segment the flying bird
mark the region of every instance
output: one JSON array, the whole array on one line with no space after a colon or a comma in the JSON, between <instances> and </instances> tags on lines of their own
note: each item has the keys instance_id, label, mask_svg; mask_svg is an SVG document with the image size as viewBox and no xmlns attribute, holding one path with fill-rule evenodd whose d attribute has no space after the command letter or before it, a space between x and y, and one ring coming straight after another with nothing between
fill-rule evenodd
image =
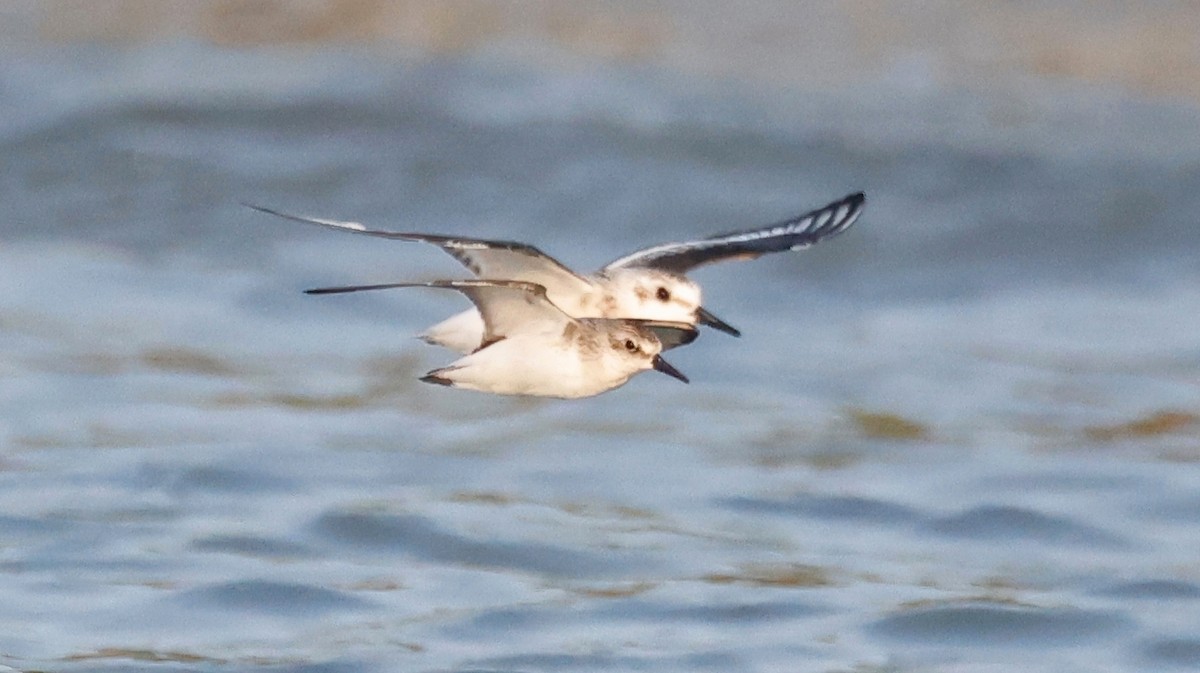
<instances>
[{"instance_id":1,"label":"flying bird","mask_svg":"<svg viewBox=\"0 0 1200 673\"><path fill-rule=\"evenodd\" d=\"M858 219L865 205L865 194L858 192L791 219L760 228L729 232L691 241L661 244L641 249L613 261L592 274L580 275L535 247L526 243L441 235L373 230L359 223L294 215L252 204L243 204L253 209L287 219L387 239L422 242L438 246L479 277L523 281L543 286L548 300L572 317L640 319L706 325L738 337L741 332L703 307L700 286L685 275L694 268L715 262L753 259L768 253L800 250L845 231ZM420 335L425 341L463 353L471 353L486 341L486 325L478 310L469 309L431 327Z\"/></svg>"},{"instance_id":2,"label":"flying bird","mask_svg":"<svg viewBox=\"0 0 1200 673\"><path fill-rule=\"evenodd\" d=\"M548 299L545 286L524 281L478 279L320 288L305 291L310 294L329 294L397 288L424 287L457 290L473 302L482 322L482 340L472 352L449 365L430 372L420 379L430 383L499 394L570 398L588 397L619 387L640 371L654 369L687 383L689 379L660 356L667 344L674 346L691 342L696 336L696 327L685 323L603 318L578 318L568 315Z\"/></svg>"}]
</instances>

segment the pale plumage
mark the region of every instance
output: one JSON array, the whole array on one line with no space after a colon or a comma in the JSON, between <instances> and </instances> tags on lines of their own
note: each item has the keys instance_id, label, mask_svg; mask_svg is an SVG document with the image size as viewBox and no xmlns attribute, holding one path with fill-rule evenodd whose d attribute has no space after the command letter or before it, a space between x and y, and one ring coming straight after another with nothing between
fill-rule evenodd
<instances>
[{"instance_id":1,"label":"pale plumage","mask_svg":"<svg viewBox=\"0 0 1200 673\"><path fill-rule=\"evenodd\" d=\"M571 317L548 300L544 286L518 281L462 280L338 287L309 290L309 294L329 294L408 287L450 288L467 296L475 306L482 321L482 343L473 352L447 366L429 372L421 381L499 394L573 398L593 396L624 384L636 373L653 368L687 383L686 377L660 357L665 344L688 343L696 337L695 327L686 324L616 319Z\"/></svg>"},{"instance_id":2,"label":"pale plumage","mask_svg":"<svg viewBox=\"0 0 1200 673\"><path fill-rule=\"evenodd\" d=\"M517 242L374 230L357 223L298 216L248 204L251 208L288 219L382 238L423 242L439 246L478 276L524 281L544 285L548 299L571 317L631 318L707 325L738 337L740 332L702 307L700 287L684 275L693 268L718 261L755 258L763 254L803 249L846 230L857 220L866 202L863 193L856 193L802 215L767 227L716 235L697 240L652 246L621 257L586 277L576 273L531 245ZM421 335L425 340L466 354L476 349L484 339L484 321L475 310L467 310L429 328Z\"/></svg>"}]
</instances>

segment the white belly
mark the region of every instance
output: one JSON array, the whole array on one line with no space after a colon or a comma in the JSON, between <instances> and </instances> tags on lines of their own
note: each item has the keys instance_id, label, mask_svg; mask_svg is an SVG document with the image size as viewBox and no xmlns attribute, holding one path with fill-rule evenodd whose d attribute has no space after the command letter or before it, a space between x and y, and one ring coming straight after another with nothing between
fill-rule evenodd
<instances>
[{"instance_id":1,"label":"white belly","mask_svg":"<svg viewBox=\"0 0 1200 673\"><path fill-rule=\"evenodd\" d=\"M592 396L624 384L636 371L631 368L621 371L611 371L594 361L584 361L576 350L561 348L547 348L543 339L515 338L500 341L454 363L441 375L458 387L505 395L527 395L566 398L575 398Z\"/></svg>"}]
</instances>

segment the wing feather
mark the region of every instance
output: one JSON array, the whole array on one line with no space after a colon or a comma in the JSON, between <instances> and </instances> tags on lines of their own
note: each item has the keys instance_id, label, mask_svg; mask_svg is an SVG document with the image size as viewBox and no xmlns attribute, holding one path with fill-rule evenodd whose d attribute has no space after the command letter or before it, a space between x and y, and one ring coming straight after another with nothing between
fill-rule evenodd
<instances>
[{"instance_id":1,"label":"wing feather","mask_svg":"<svg viewBox=\"0 0 1200 673\"><path fill-rule=\"evenodd\" d=\"M405 283L396 283L320 288L306 290L306 294L332 294L400 288L423 287L452 289L461 292L476 306L484 320L485 330L483 344L491 343L517 333L526 333L547 330L562 330L576 320L563 312L547 298L545 288L538 284L520 281L472 279Z\"/></svg>"},{"instance_id":2,"label":"wing feather","mask_svg":"<svg viewBox=\"0 0 1200 673\"><path fill-rule=\"evenodd\" d=\"M524 243L509 241L478 239L451 236L370 229L359 223L295 215L248 203L243 205L255 210L290 220L358 234L388 239L421 242L438 246L476 275L483 278L500 278L540 284L557 296L583 294L591 289L591 283L536 247Z\"/></svg>"},{"instance_id":3,"label":"wing feather","mask_svg":"<svg viewBox=\"0 0 1200 673\"><path fill-rule=\"evenodd\" d=\"M791 219L762 228L725 233L694 241L664 244L637 251L605 265L604 270L619 268L654 268L683 275L695 267L714 262L755 258L768 253L799 250L845 231L858 219L865 205L865 195L860 191L822 207Z\"/></svg>"}]
</instances>

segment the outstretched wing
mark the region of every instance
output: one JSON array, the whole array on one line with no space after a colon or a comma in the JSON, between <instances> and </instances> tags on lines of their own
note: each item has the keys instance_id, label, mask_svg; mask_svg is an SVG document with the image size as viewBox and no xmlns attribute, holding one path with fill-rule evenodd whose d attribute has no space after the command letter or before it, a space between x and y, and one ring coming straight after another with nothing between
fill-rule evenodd
<instances>
[{"instance_id":1,"label":"outstretched wing","mask_svg":"<svg viewBox=\"0 0 1200 673\"><path fill-rule=\"evenodd\" d=\"M477 276L484 278L501 278L535 283L548 288L555 296L582 294L592 289L588 281L533 246L519 242L478 239L429 234L387 231L370 229L359 223L294 215L264 207L246 203L249 208L286 219L386 239L422 242L438 246L461 263Z\"/></svg>"},{"instance_id":2,"label":"outstretched wing","mask_svg":"<svg viewBox=\"0 0 1200 673\"><path fill-rule=\"evenodd\" d=\"M249 203L243 201L242 205L251 209L285 219L303 223L310 224L356 233L385 238L404 240L411 240L409 234L368 229L362 223L347 221L342 221L296 215Z\"/></svg>"},{"instance_id":3,"label":"outstretched wing","mask_svg":"<svg viewBox=\"0 0 1200 673\"><path fill-rule=\"evenodd\" d=\"M560 310L547 298L545 288L538 284L520 281L475 279L383 284L306 289L306 294L331 294L411 287L425 287L454 289L467 296L483 316L485 328L483 343L488 344L516 333L538 331L549 329L564 328L575 320Z\"/></svg>"},{"instance_id":4,"label":"outstretched wing","mask_svg":"<svg viewBox=\"0 0 1200 673\"><path fill-rule=\"evenodd\" d=\"M820 240L840 233L852 225L862 212L865 202L864 194L859 192L797 217L763 228L721 234L694 241L664 244L637 251L608 264L604 270L626 267L636 267L660 269L681 275L698 266L719 261L741 259L753 259L764 254L807 248Z\"/></svg>"}]
</instances>

